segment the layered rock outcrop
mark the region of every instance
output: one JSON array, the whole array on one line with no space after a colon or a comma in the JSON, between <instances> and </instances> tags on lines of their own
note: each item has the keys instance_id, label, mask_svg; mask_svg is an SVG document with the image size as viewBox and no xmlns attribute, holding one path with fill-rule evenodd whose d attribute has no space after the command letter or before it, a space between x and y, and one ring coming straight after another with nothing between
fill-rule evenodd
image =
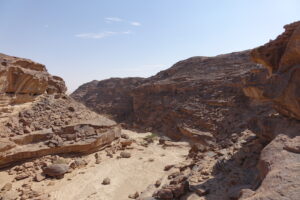
<instances>
[{"instance_id":1,"label":"layered rock outcrop","mask_svg":"<svg viewBox=\"0 0 300 200\"><path fill-rule=\"evenodd\" d=\"M190 157L194 159L191 164L181 167L177 175L181 178L183 171L189 174L177 185L177 178L171 179L169 185L165 185L155 192L152 196L162 199L178 198L187 191L201 199L228 199L263 200L272 199L276 200L287 199L295 200L299 198L300 149L299 144L300 117L298 90L299 84L298 71L300 64L299 56L300 22L296 22L285 26L286 31L276 39L261 47L248 51L227 54L214 57L194 57L177 63L172 67L140 82L139 84L127 86L128 90L121 94L129 99L126 103L129 108L119 121L131 122L131 126L161 132L175 139L188 138L193 142L209 148L199 148L193 147L190 152ZM74 92L73 96L91 108L97 107L96 95L98 100L110 94L112 98L105 102L111 105L120 103L113 100L119 96L114 87L97 93L97 86L111 81L115 87L120 83L126 83L121 79L111 79L103 81L89 83ZM106 105L101 103L101 107L107 114L111 114L111 110L105 109ZM114 113L113 117L117 118L119 113Z\"/></svg>"},{"instance_id":2,"label":"layered rock outcrop","mask_svg":"<svg viewBox=\"0 0 300 200\"><path fill-rule=\"evenodd\" d=\"M300 54L300 22L296 22L285 26L285 32L272 41L264 45L253 50L251 53L253 60L263 65L268 70L253 71L251 78L245 80L245 87L244 91L246 95L255 99L272 102L274 108L280 114L272 115L259 115L254 118L250 124L249 128L253 130L261 140L268 144L262 151L258 164L261 184L251 196L243 199L251 200L284 199L294 200L299 199L300 194L299 190L300 186L300 180L299 176L300 172L300 143L299 136L300 124L298 120L300 115L299 104L299 94L298 89L300 86L299 78Z\"/></svg>"},{"instance_id":3,"label":"layered rock outcrop","mask_svg":"<svg viewBox=\"0 0 300 200\"><path fill-rule=\"evenodd\" d=\"M265 107L260 107L255 110L249 107L248 100L242 91L242 78L249 75L251 69L257 69L261 68L250 60L250 51L245 51L212 57L195 57L184 60L177 63L171 68L161 72L152 77L145 79L111 79L98 82L93 81L82 86L75 91L71 96L82 102L91 109L111 115L121 122L130 122L133 127L141 128L161 132L175 139L179 139L185 137L191 138L200 142L212 144L216 140L224 138L233 133L238 133L245 129L247 119L257 112L264 112ZM127 107L122 114L112 111L111 106L118 107ZM125 91L122 94L119 90Z\"/></svg>"},{"instance_id":4,"label":"layered rock outcrop","mask_svg":"<svg viewBox=\"0 0 300 200\"><path fill-rule=\"evenodd\" d=\"M102 81L98 81L94 80L79 87L71 96L78 101L84 103L86 106L99 113L106 114L119 122L130 121L130 118L133 111L133 98L131 94L133 89L137 87L142 84L145 79L141 78L134 77L132 78L113 78Z\"/></svg>"},{"instance_id":5,"label":"layered rock outcrop","mask_svg":"<svg viewBox=\"0 0 300 200\"><path fill-rule=\"evenodd\" d=\"M272 101L274 104L274 108L280 113L286 116L298 119L300 119L300 114L299 93L298 88L300 84L300 70L300 22L296 22L285 26L285 32L272 41L258 48L254 49L251 53L253 60L261 64L267 68L268 71L264 70L253 72L251 79L246 81L245 92L248 96L261 100Z\"/></svg>"},{"instance_id":6,"label":"layered rock outcrop","mask_svg":"<svg viewBox=\"0 0 300 200\"><path fill-rule=\"evenodd\" d=\"M31 61L31 60L8 56L0 53L0 93L28 94L34 95L38 95L42 94L46 92L49 94L56 93L63 93L67 90L64 82L60 77L55 76L51 76L47 71L44 65Z\"/></svg>"},{"instance_id":7,"label":"layered rock outcrop","mask_svg":"<svg viewBox=\"0 0 300 200\"><path fill-rule=\"evenodd\" d=\"M110 143L120 136L120 128L115 122L91 111L65 94L66 88L64 81L59 77L53 76L48 73L44 65L25 59L0 54L0 140L0 168L21 160L53 154L78 153L85 153L93 151Z\"/></svg>"}]
</instances>

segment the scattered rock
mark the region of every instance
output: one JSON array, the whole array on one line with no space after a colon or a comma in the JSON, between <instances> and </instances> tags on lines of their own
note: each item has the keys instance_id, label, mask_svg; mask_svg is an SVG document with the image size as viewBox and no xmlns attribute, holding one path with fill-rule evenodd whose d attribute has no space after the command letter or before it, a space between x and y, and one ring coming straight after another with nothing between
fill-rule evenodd
<instances>
[{"instance_id":1,"label":"scattered rock","mask_svg":"<svg viewBox=\"0 0 300 200\"><path fill-rule=\"evenodd\" d=\"M102 182L103 185L109 185L111 181L110 178L105 178Z\"/></svg>"},{"instance_id":2,"label":"scattered rock","mask_svg":"<svg viewBox=\"0 0 300 200\"><path fill-rule=\"evenodd\" d=\"M127 134L123 133L121 133L121 138L126 139L126 140L130 138L129 137Z\"/></svg>"},{"instance_id":3,"label":"scattered rock","mask_svg":"<svg viewBox=\"0 0 300 200\"><path fill-rule=\"evenodd\" d=\"M99 154L97 152L95 155L95 164L100 164L101 162L101 158Z\"/></svg>"},{"instance_id":4,"label":"scattered rock","mask_svg":"<svg viewBox=\"0 0 300 200\"><path fill-rule=\"evenodd\" d=\"M175 166L173 165L167 165L166 167L165 165L164 171L168 171Z\"/></svg>"},{"instance_id":5,"label":"scattered rock","mask_svg":"<svg viewBox=\"0 0 300 200\"><path fill-rule=\"evenodd\" d=\"M39 182L43 181L46 177L41 173L40 173L36 174L36 175L34 179L35 181Z\"/></svg>"},{"instance_id":6,"label":"scattered rock","mask_svg":"<svg viewBox=\"0 0 300 200\"><path fill-rule=\"evenodd\" d=\"M11 191L10 190L12 189L12 184L11 183L7 183L1 188L1 192Z\"/></svg>"},{"instance_id":7,"label":"scattered rock","mask_svg":"<svg viewBox=\"0 0 300 200\"><path fill-rule=\"evenodd\" d=\"M122 146L124 148L131 145L133 141L128 139L126 140L124 140L120 141L120 143Z\"/></svg>"},{"instance_id":8,"label":"scattered rock","mask_svg":"<svg viewBox=\"0 0 300 200\"><path fill-rule=\"evenodd\" d=\"M153 194L153 197L160 199L167 200L172 200L174 196L173 195L172 190L168 189L161 189L159 190Z\"/></svg>"},{"instance_id":9,"label":"scattered rock","mask_svg":"<svg viewBox=\"0 0 300 200\"><path fill-rule=\"evenodd\" d=\"M131 194L127 197L133 199L137 199L139 197L139 193L137 192L133 193L135 194Z\"/></svg>"},{"instance_id":10,"label":"scattered rock","mask_svg":"<svg viewBox=\"0 0 300 200\"><path fill-rule=\"evenodd\" d=\"M159 181L158 179L155 183L155 187L158 187L156 188L160 187L161 183L161 178Z\"/></svg>"},{"instance_id":11,"label":"scattered rock","mask_svg":"<svg viewBox=\"0 0 300 200\"><path fill-rule=\"evenodd\" d=\"M30 175L26 173L22 173L18 175L15 177L15 180L19 181L20 180L28 178Z\"/></svg>"},{"instance_id":12,"label":"scattered rock","mask_svg":"<svg viewBox=\"0 0 300 200\"><path fill-rule=\"evenodd\" d=\"M120 153L120 156L123 158L130 158L131 157L131 153L123 151L123 152Z\"/></svg>"}]
</instances>

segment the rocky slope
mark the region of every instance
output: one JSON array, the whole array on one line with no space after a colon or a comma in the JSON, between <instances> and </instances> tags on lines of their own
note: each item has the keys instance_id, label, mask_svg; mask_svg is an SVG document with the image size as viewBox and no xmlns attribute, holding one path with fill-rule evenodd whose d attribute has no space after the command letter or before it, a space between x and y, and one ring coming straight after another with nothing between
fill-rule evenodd
<instances>
[{"instance_id":1,"label":"rocky slope","mask_svg":"<svg viewBox=\"0 0 300 200\"><path fill-rule=\"evenodd\" d=\"M257 69L260 67L250 60L250 51L245 51L212 57L194 57L177 63L171 68L161 72L154 76L146 79L141 79L135 78L129 79L111 79L97 82L93 81L78 88L71 96L80 101L90 108L111 115L120 122L130 122L133 127L144 128L163 133L170 137L177 139L184 137L188 137L193 139L206 140L210 143L215 142L207 140L221 139L233 133L238 133L245 129L247 120L257 111L264 112L260 108L254 109L250 108L248 100L242 91L242 78L249 75L251 69ZM110 107L124 107L122 114L112 111ZM120 90L125 91L120 94Z\"/></svg>"},{"instance_id":2,"label":"rocky slope","mask_svg":"<svg viewBox=\"0 0 300 200\"><path fill-rule=\"evenodd\" d=\"M130 126L162 133L176 139L186 139L192 146L187 155L188 143L171 141L166 137L149 133L140 134L120 129L116 122L93 112L64 94L65 86L62 78L50 76L43 65L24 59L4 55L0 54L0 86L1 90L0 115L0 167L17 164L0 171L0 199L99 199L112 200L116 199L163 200L270 200L298 200L300 195L300 135L298 86L300 22L285 26L286 31L276 39L256 49L211 57L194 57L177 63L172 67L152 77L145 79L140 78L110 79L103 81L93 81L80 87L72 96L92 108ZM83 155L92 152L96 154Z\"/></svg>"},{"instance_id":3,"label":"rocky slope","mask_svg":"<svg viewBox=\"0 0 300 200\"><path fill-rule=\"evenodd\" d=\"M97 101L102 101L108 94L112 97L119 98L115 88L106 89L99 87L110 81L112 86L118 86L121 82L123 87L129 88L126 93L122 93L122 98L126 97L128 109L121 119L116 115L111 116L117 119L130 124L130 126L161 132L175 139L185 138L190 140L194 145L189 154L189 160L182 166L177 167L178 171L168 176L169 180L163 185L156 189L155 184L151 185L140 195L140 199L194 199L225 200L230 199L265 200L270 199L279 200L283 199L292 200L299 199L299 177L300 171L299 142L299 105L298 90L299 84L297 71L300 65L299 55L300 21L285 26L285 32L276 39L261 47L248 51L227 54L214 57L194 57L177 63L172 67L140 82L136 85L131 84L124 86L123 79L114 79L89 83L77 90L71 95L91 108L97 107ZM111 114L109 109L105 109L106 104L99 105L107 114ZM112 102L119 104L112 99L107 104L112 106ZM92 92L97 94L89 93L90 87Z\"/></svg>"},{"instance_id":4,"label":"rocky slope","mask_svg":"<svg viewBox=\"0 0 300 200\"><path fill-rule=\"evenodd\" d=\"M300 126L299 119L300 113L299 106L298 89L300 85L299 79L300 53L300 22L296 22L285 26L285 32L272 41L258 48L254 49L251 53L253 60L264 65L268 71L262 70L253 72L251 79L246 82L245 89L245 94L255 99L272 102L275 110L282 115L261 115L256 117L251 124L250 128L264 141L268 143L261 153L258 168L260 172L261 185L249 199L254 200L263 199L299 199L300 195L299 189L300 187L300 132L299 134Z\"/></svg>"},{"instance_id":5,"label":"rocky slope","mask_svg":"<svg viewBox=\"0 0 300 200\"><path fill-rule=\"evenodd\" d=\"M59 77L53 76L48 73L44 65L25 59L0 54L0 124L0 167L2 167L22 160L51 154L70 153L79 153L92 151L109 143L120 135L120 129L115 122L97 114L89 110L84 106L64 94L66 90L64 81Z\"/></svg>"},{"instance_id":6,"label":"rocky slope","mask_svg":"<svg viewBox=\"0 0 300 200\"><path fill-rule=\"evenodd\" d=\"M94 81L84 84L77 89L71 96L75 99L83 103L88 107L99 113L108 115L119 122L126 121L130 121L130 115L132 112L132 98L130 94L133 89L143 83L144 79L142 78L112 78L102 81Z\"/></svg>"}]
</instances>

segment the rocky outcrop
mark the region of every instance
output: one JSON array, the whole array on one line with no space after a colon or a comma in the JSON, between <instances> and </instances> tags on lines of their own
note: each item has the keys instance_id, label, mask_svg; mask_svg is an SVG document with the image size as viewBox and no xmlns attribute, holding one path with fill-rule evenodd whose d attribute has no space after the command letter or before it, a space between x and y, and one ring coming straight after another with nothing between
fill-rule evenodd
<instances>
[{"instance_id":1,"label":"rocky outcrop","mask_svg":"<svg viewBox=\"0 0 300 200\"><path fill-rule=\"evenodd\" d=\"M110 114L121 122L130 122L133 127L141 128L161 132L175 139L179 139L183 137L191 138L200 142L207 143L208 139L207 135L208 131L213 139L208 142L212 143L216 140L224 138L233 133L238 133L246 127L246 121L256 112L264 112L265 107L258 108L255 110L249 107L248 100L242 91L242 85L241 81L243 77L247 77L251 69L259 69L259 66L255 64L251 61L249 51L221 55L214 57L195 57L184 60L177 63L171 68L161 72L152 77L145 79L111 79L98 82L94 81L82 86L71 95L75 98L79 100L90 108L99 112ZM121 114L112 110L112 106L119 108L126 107L126 111ZM124 93L119 92L122 88L126 88ZM130 101L124 101L121 99L130 99Z\"/></svg>"},{"instance_id":2,"label":"rocky outcrop","mask_svg":"<svg viewBox=\"0 0 300 200\"><path fill-rule=\"evenodd\" d=\"M142 84L145 78L139 78L113 78L102 81L92 81L81 86L71 95L74 99L85 104L86 106L99 113L106 114L119 122L128 121L133 111L133 99L131 94L133 89Z\"/></svg>"},{"instance_id":3,"label":"rocky outcrop","mask_svg":"<svg viewBox=\"0 0 300 200\"><path fill-rule=\"evenodd\" d=\"M72 153L86 153L94 151L110 143L120 136L120 128L115 122L91 111L65 94L66 88L63 79L55 76L51 76L46 70L45 66L26 59L23 59L0 54L0 138L0 168L22 160L49 155Z\"/></svg>"},{"instance_id":4,"label":"rocky outcrop","mask_svg":"<svg viewBox=\"0 0 300 200\"><path fill-rule=\"evenodd\" d=\"M45 93L63 93L67 90L64 82L60 77L55 76L51 76L47 71L44 65L31 61L31 60L8 56L0 53L0 93L26 94L39 95Z\"/></svg>"},{"instance_id":5,"label":"rocky outcrop","mask_svg":"<svg viewBox=\"0 0 300 200\"><path fill-rule=\"evenodd\" d=\"M249 96L261 100L271 101L274 103L274 107L280 114L300 120L300 105L298 87L300 84L299 76L300 58L300 22L296 22L285 26L285 32L272 41L258 48L254 49L251 53L253 60L265 66L268 70L254 71L250 80L246 80L245 93Z\"/></svg>"},{"instance_id":6,"label":"rocky outcrop","mask_svg":"<svg viewBox=\"0 0 300 200\"><path fill-rule=\"evenodd\" d=\"M284 199L294 200L299 199L300 194L299 190L300 186L299 172L300 173L300 154L299 147L300 127L299 120L300 113L299 106L298 89L300 85L299 79L300 53L300 48L299 44L300 38L300 22L296 22L285 26L285 32L274 40L264 45L253 50L251 53L253 60L263 65L268 70L262 70L254 71L251 77L245 81L245 87L244 91L246 95L257 100L268 101L273 103L274 107L279 113L271 115L257 115L249 124L249 128L253 130L260 139L267 145L262 151L257 166L260 174L259 179L261 183L259 187L247 197L242 197L241 199L253 200Z\"/></svg>"}]
</instances>

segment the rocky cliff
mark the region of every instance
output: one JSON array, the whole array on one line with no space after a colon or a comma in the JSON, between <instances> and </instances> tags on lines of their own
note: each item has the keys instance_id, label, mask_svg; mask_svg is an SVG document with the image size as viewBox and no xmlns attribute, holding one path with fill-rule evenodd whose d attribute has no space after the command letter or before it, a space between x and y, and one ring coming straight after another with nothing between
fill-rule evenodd
<instances>
[{"instance_id":1,"label":"rocky cliff","mask_svg":"<svg viewBox=\"0 0 300 200\"><path fill-rule=\"evenodd\" d=\"M84 84L77 89L71 96L75 99L85 104L86 106L99 113L106 114L119 122L128 121L132 120L130 118L133 111L133 99L131 95L133 89L137 87L143 83L144 78L139 78L113 78L102 81L94 81Z\"/></svg>"},{"instance_id":2,"label":"rocky cliff","mask_svg":"<svg viewBox=\"0 0 300 200\"><path fill-rule=\"evenodd\" d=\"M300 132L299 134L300 126L299 120L300 113L299 106L298 89L300 85L299 78L300 54L300 22L296 22L285 26L285 32L272 41L264 45L253 50L251 54L253 60L263 65L268 70L263 70L253 71L251 78L246 80L244 90L246 95L257 100L272 102L274 109L279 112L274 115L257 115L250 124L249 128L253 130L261 140L267 143L266 147L262 150L258 164L260 175L261 185L251 197L246 199L254 200L263 199L290 199L294 200L299 199L300 195L299 189L300 187Z\"/></svg>"},{"instance_id":3,"label":"rocky cliff","mask_svg":"<svg viewBox=\"0 0 300 200\"><path fill-rule=\"evenodd\" d=\"M0 54L0 157L0 167L14 163L21 160L52 154L71 153L80 153L92 151L109 143L120 135L120 130L115 122L93 112L88 109L65 94L66 88L64 81L59 77L50 75L46 70L45 66L27 59L18 58Z\"/></svg>"},{"instance_id":4,"label":"rocky cliff","mask_svg":"<svg viewBox=\"0 0 300 200\"><path fill-rule=\"evenodd\" d=\"M163 71L152 77L145 79L134 78L120 79L111 79L97 82L95 81L88 83L78 88L71 96L82 102L91 109L111 115L120 122L130 122L133 127L143 128L147 130L151 130L163 133L175 139L179 139L185 137L202 140L204 138L208 140L220 139L224 138L233 133L237 133L245 129L247 119L257 111L262 112L259 107L256 111L249 107L249 103L248 98L242 93L242 78L247 77L252 69L257 69L261 68L250 60L250 51L245 51L212 57L195 57L184 60L177 63L169 69ZM112 107L117 108L121 108L121 113L111 109Z\"/></svg>"},{"instance_id":5,"label":"rocky cliff","mask_svg":"<svg viewBox=\"0 0 300 200\"><path fill-rule=\"evenodd\" d=\"M110 116L121 121L128 123L133 127L143 128L163 133L175 139L188 138L194 145L190 151L189 157L193 161L180 166L169 166L165 168L174 167L179 169L168 177L169 182L155 191L152 196L158 199L189 199L230 200L234 199L261 200L273 199L278 200L299 200L300 149L299 144L300 116L298 92L299 82L298 69L300 65L299 55L300 21L285 26L285 32L277 38L262 46L249 51L240 52L211 57L194 57L177 63L172 67L149 78L141 80L138 84L132 84L124 79L113 79L89 83L75 91L72 95L91 108L97 107L97 101L103 102L104 98L110 95L111 99L106 99L107 104L101 104L101 110L111 115L110 110L104 107L120 103L114 100L120 98L114 87L101 88L107 83L111 82L110 86L127 88L126 92L122 93L122 98L126 97L126 104L129 108L120 119L116 113ZM155 186L149 186L140 199L147 196ZM96 95L97 87L101 89Z\"/></svg>"}]
</instances>

